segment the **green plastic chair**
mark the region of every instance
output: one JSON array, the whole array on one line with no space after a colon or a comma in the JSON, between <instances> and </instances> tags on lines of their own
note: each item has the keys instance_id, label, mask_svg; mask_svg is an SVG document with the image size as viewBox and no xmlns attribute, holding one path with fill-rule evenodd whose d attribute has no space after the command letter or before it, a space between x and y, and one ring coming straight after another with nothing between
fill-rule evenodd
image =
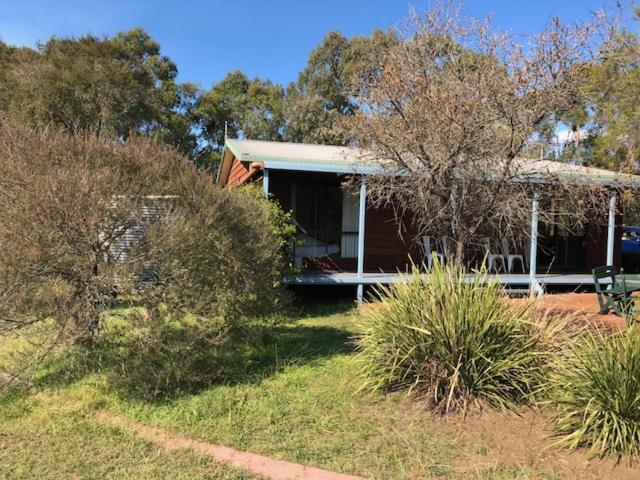
<instances>
[{"instance_id":1,"label":"green plastic chair","mask_svg":"<svg viewBox=\"0 0 640 480\"><path fill-rule=\"evenodd\" d=\"M624 318L628 327L635 323L636 314L640 312L640 307L635 306L637 297L633 297L627 290L625 275L620 275L621 281L622 292L619 297L614 300L616 314Z\"/></svg>"},{"instance_id":2,"label":"green plastic chair","mask_svg":"<svg viewBox=\"0 0 640 480\"><path fill-rule=\"evenodd\" d=\"M617 274L615 266L601 266L593 269L592 272L596 292L600 308L599 314L606 314L612 309L618 314L618 310L620 310L620 306L617 302L626 289L620 287L617 283ZM610 279L610 282L604 282L605 279ZM621 311L619 316L623 316Z\"/></svg>"}]
</instances>

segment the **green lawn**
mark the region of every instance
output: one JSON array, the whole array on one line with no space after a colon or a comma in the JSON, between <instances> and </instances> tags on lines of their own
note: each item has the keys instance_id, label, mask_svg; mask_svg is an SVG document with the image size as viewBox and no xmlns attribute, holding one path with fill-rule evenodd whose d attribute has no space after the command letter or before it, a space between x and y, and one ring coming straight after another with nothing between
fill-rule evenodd
<instances>
[{"instance_id":1,"label":"green lawn","mask_svg":"<svg viewBox=\"0 0 640 480\"><path fill-rule=\"evenodd\" d=\"M212 461L209 457L186 450L164 451L149 442L139 439L117 428L111 427L94 419L91 410L55 401L41 400L36 397L26 398L18 394L5 394L0 401L0 478L13 479L155 479L160 478L183 479L219 479L224 480L255 479L260 478Z\"/></svg>"},{"instance_id":2,"label":"green lawn","mask_svg":"<svg viewBox=\"0 0 640 480\"><path fill-rule=\"evenodd\" d=\"M544 448L549 444L538 424L543 421L529 413L520 418L492 414L467 420L434 418L418 403L399 393L374 395L360 392L350 340L358 313L348 305L337 305L294 318L291 324L279 327L269 345L254 352L246 368L226 383L170 399L148 402L125 390L113 389L113 371L90 371L68 378L52 374L40 377L40 392L35 396L2 400L4 411L0 421L0 475L13 472L12 477L66 478L70 477L153 478L159 475L170 478L249 478L187 451L162 454L156 447L113 428L107 427L91 417L94 410L103 409L155 426L192 437L282 459L299 462L341 472L386 479L441 478L480 479L578 479L623 478L633 470L617 469L614 474L610 463L590 462L582 453L569 455ZM91 456L78 455L90 450Z\"/></svg>"}]
</instances>

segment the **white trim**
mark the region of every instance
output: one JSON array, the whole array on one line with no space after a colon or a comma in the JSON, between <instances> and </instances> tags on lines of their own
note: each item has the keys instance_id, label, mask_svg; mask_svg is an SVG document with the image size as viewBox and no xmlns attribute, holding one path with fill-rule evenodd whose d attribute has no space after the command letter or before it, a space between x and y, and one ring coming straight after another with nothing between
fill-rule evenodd
<instances>
[{"instance_id":1,"label":"white trim","mask_svg":"<svg viewBox=\"0 0 640 480\"><path fill-rule=\"evenodd\" d=\"M266 168L277 170L298 171L303 171L323 173L359 174L370 174L383 173L382 169L378 167L368 166L364 165L360 166L354 165L340 165L325 163L302 163L283 161L264 160L263 162Z\"/></svg>"},{"instance_id":2,"label":"white trim","mask_svg":"<svg viewBox=\"0 0 640 480\"><path fill-rule=\"evenodd\" d=\"M614 194L610 199L609 205L608 218L607 242L606 259L606 265L613 265L614 261L614 253L615 231L615 213L617 198Z\"/></svg>"},{"instance_id":3,"label":"white trim","mask_svg":"<svg viewBox=\"0 0 640 480\"><path fill-rule=\"evenodd\" d=\"M544 293L541 285L536 278L537 260L538 225L539 215L538 208L539 210L539 194L535 190L532 202L531 228L530 237L529 271L530 292L532 296L534 293L538 298L542 297Z\"/></svg>"},{"instance_id":4,"label":"white trim","mask_svg":"<svg viewBox=\"0 0 640 480\"><path fill-rule=\"evenodd\" d=\"M364 251L366 211L366 182L363 176L361 180L359 202L359 218L358 241L357 275L359 282L357 288L357 302L362 304L363 298L363 285L362 281L364 276Z\"/></svg>"},{"instance_id":5,"label":"white trim","mask_svg":"<svg viewBox=\"0 0 640 480\"><path fill-rule=\"evenodd\" d=\"M269 193L269 170L268 168L264 168L263 175L263 185L264 195L265 199L268 199Z\"/></svg>"}]
</instances>

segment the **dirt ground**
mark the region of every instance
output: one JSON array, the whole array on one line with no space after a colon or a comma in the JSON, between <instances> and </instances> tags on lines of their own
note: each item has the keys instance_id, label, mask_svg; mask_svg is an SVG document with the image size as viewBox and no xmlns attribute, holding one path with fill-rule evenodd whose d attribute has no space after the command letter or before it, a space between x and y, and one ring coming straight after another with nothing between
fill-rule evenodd
<instances>
[{"instance_id":1,"label":"dirt ground","mask_svg":"<svg viewBox=\"0 0 640 480\"><path fill-rule=\"evenodd\" d=\"M536 300L536 308L543 309L548 309L559 314L575 314L578 319L582 319L596 326L603 326L621 329L625 328L625 320L613 314L600 315L597 297L596 293L564 293L562 294L552 294L546 295L541 299Z\"/></svg>"},{"instance_id":2,"label":"dirt ground","mask_svg":"<svg viewBox=\"0 0 640 480\"><path fill-rule=\"evenodd\" d=\"M585 450L571 451L553 447L554 439L544 428L547 420L544 414L536 410L525 410L519 416L491 411L471 415L464 420L457 418L450 421L458 427L459 435L457 440L469 455L454 464L454 469L458 472L475 471L489 468L493 465L510 465L530 468L538 471L543 470L564 479L577 480L638 480L640 476L640 466L623 462L616 464L615 460L594 458ZM542 480L542 478L533 476L532 480Z\"/></svg>"},{"instance_id":3,"label":"dirt ground","mask_svg":"<svg viewBox=\"0 0 640 480\"><path fill-rule=\"evenodd\" d=\"M534 300L536 309L545 310L549 310L560 315L567 314L571 314L575 315L577 320L583 320L595 326L604 326L610 328L625 329L625 320L611 313L604 315L599 314L599 306L596 293L563 293L561 294L547 294L543 298ZM378 305L377 301L370 303L364 303L359 306L359 310L364 313ZM513 302L521 302L530 301L530 298L514 298Z\"/></svg>"}]
</instances>

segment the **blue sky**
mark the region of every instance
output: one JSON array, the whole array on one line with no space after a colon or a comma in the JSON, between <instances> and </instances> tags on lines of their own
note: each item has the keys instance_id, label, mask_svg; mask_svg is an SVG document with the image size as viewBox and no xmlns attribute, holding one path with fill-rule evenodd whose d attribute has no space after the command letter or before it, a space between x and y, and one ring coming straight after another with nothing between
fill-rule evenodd
<instances>
[{"instance_id":1,"label":"blue sky","mask_svg":"<svg viewBox=\"0 0 640 480\"><path fill-rule=\"evenodd\" d=\"M258 76L282 83L293 81L304 66L309 53L329 30L339 30L349 36L368 33L375 28L392 27L406 16L411 6L419 9L429 5L427 0L401 0L186 0L178 1L146 0L132 1L114 0L92 1L62 0L52 1L20 0L0 0L0 38L11 44L32 46L52 36L79 36L86 33L102 36L139 26L143 27L161 44L163 53L172 58L179 68L181 81L192 81L207 89L231 70L240 69L252 77ZM517 33L536 32L555 14L569 20L588 16L590 11L612 3L601 0L467 0L464 5L464 15L479 17L492 12L496 26Z\"/></svg>"}]
</instances>

